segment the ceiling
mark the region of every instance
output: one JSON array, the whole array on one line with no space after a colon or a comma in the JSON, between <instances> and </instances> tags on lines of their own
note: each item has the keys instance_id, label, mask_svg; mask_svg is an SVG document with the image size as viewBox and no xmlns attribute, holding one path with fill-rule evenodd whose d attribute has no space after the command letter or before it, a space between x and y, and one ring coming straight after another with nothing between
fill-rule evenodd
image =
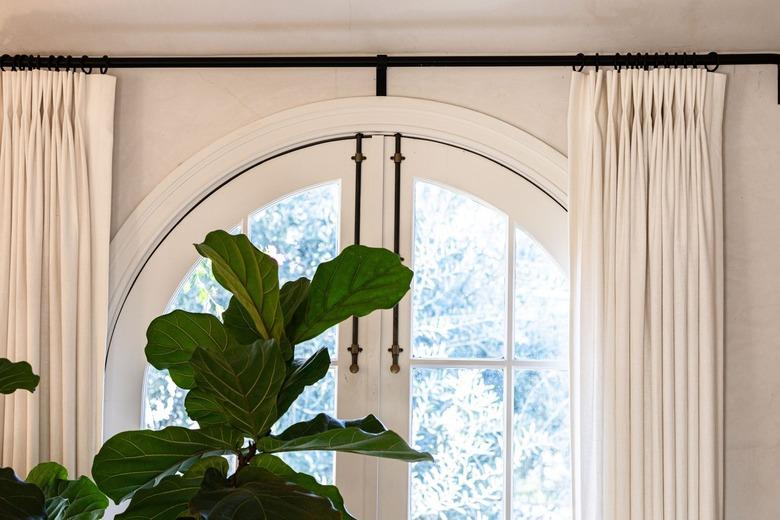
<instances>
[{"instance_id":1,"label":"ceiling","mask_svg":"<svg viewBox=\"0 0 780 520\"><path fill-rule=\"evenodd\" d=\"M780 51L780 0L339 0L3 0L0 12L0 53L120 55L193 55L383 53L541 53L659 51Z\"/></svg>"}]
</instances>

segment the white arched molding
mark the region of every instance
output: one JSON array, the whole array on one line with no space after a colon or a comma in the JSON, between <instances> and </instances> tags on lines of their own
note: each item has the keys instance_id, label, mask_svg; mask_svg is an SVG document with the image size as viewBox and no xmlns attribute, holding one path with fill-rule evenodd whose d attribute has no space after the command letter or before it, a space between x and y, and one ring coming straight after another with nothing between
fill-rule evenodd
<instances>
[{"instance_id":1,"label":"white arched molding","mask_svg":"<svg viewBox=\"0 0 780 520\"><path fill-rule=\"evenodd\" d=\"M126 221L111 242L110 276L109 331L113 329L133 281L153 251L180 218L217 187L248 167L292 149L326 139L353 135L358 132L376 134L400 133L407 136L425 138L460 147L482 155L520 173L545 191L565 208L567 204L566 159L562 154L537 138L505 122L477 111L434 101L399 97L356 97L314 103L282 111L239 129L205 148L177 168L143 200Z\"/></svg>"}]
</instances>

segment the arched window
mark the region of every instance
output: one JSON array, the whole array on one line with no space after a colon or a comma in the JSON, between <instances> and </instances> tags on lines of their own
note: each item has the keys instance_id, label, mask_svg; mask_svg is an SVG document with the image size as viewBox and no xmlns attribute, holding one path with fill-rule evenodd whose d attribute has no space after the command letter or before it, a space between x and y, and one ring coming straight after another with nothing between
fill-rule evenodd
<instances>
[{"instance_id":1,"label":"arched window","mask_svg":"<svg viewBox=\"0 0 780 520\"><path fill-rule=\"evenodd\" d=\"M469 150L428 139L402 137L401 183L395 183L394 138L379 132L364 138L360 219L362 244L393 248L396 228L400 237L399 254L415 273L412 289L399 306L397 331L393 329L392 311L378 312L360 320L360 372L350 373L351 323L344 323L311 342L329 347L333 362L328 378L308 389L275 428L324 412L347 419L374 413L417 448L432 452L436 462L412 465L345 454L309 452L286 456L290 464L324 482L337 483L355 517L391 519L571 519L571 488L568 380L568 298L566 213L561 204L522 171ZM144 343L143 332L153 317L175 308L220 314L228 297L211 276L209 265L195 255L191 245L216 228L246 233L255 245L278 259L282 281L312 275L315 267L355 240L355 139L315 142L247 168L184 215L150 258L127 297L114 333L108 371L126 371L126 388L107 387L107 406L137 406L137 415L107 411L106 433L139 427L160 428L170 424L191 426L183 407L183 394L165 374L147 366L141 352L130 355L124 350ZM395 336L403 349L399 357L400 372L392 373L389 349ZM395 214L396 194L401 205L397 220Z\"/></svg>"}]
</instances>

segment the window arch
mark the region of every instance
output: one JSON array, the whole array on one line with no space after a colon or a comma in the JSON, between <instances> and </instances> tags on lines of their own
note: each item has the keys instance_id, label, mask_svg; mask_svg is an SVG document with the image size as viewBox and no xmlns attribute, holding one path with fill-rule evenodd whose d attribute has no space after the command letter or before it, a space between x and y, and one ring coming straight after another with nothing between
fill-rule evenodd
<instances>
[{"instance_id":1,"label":"window arch","mask_svg":"<svg viewBox=\"0 0 780 520\"><path fill-rule=\"evenodd\" d=\"M405 138L401 231L404 241L401 253L418 273L415 288L401 306L401 335L405 344L400 377L392 378L388 369L389 315L374 315L361 320L361 372L351 376L347 358L348 330L334 331L331 343L336 354L332 372L336 414L346 418L375 413L418 447L437 437L429 432L432 422L420 403L420 389L434 380L441 389L448 378L459 383L451 386L483 399L492 395L495 421L494 492L484 510L466 509L465 519L475 512L487 518L510 518L514 515L547 514L549 518L566 518L566 500L568 429L566 414L566 326L560 327L567 307L559 300L565 299L566 223L561 197L541 188L550 178L533 171L509 168L492 153L474 153L452 146L452 135L445 144ZM218 309L219 295L211 296L206 264L199 264L190 246L213 228L233 229L238 221L259 247L278 257L285 273L286 251L267 232L264 239L252 237L252 222L266 222L276 235L289 228L288 244L298 244L309 235L280 224L281 211L268 210L324 186L338 186L339 217L336 249L352 242L354 182L353 140L325 140L244 169L242 174L200 202L159 245L129 295L116 326L108 368L106 409L133 402L133 376L137 395L145 383L143 355L129 356L128 345L142 344L143 327L167 307L194 304L182 296L196 286L206 292L207 311ZM340 454L330 466L322 461L300 461L301 467L327 482L333 467L348 506L359 517L394 518L428 518L425 501L434 497L420 465L411 469ZM495 296L478 308L491 334L482 334L479 328L467 332L459 345L443 331L469 329L463 318L471 308L464 304L454 316L433 312L428 324L415 318L418 308L431 307L436 299L422 293L426 277L434 279L442 256L431 255L427 271L423 252L416 250L416 237L422 235L427 210L434 243L448 224L454 230L442 246L446 252L460 232L481 241L460 257L461 263L490 259L496 266L474 270L475 286L495 285ZM392 246L392 163L388 161L391 149L380 132L367 139L363 189L363 244ZM134 427L154 414L136 399L139 418L134 420L120 413L107 413L106 434ZM563 473L552 488L540 493L534 483L556 471ZM113 387L112 376L121 367L127 374L124 388ZM542 430L558 445L546 448L532 438ZM536 159L543 169L555 169L557 155L542 161L538 149ZM455 222L436 222L443 215L457 216L459 210L466 215ZM426 400L444 402L447 395L426 392ZM539 402L539 393L558 404L562 411ZM524 444L536 441L534 457L524 455ZM288 273L305 274L306 261ZM318 411L329 411L321 398L313 407ZM437 488L451 486L451 479L441 477ZM296 222L305 221L308 211L291 218ZM307 231L323 229L323 225L305 226ZM456 458L440 452L442 462ZM426 475L446 467L428 468ZM428 289L438 293L442 283ZM145 402L154 396L147 389Z\"/></svg>"}]
</instances>

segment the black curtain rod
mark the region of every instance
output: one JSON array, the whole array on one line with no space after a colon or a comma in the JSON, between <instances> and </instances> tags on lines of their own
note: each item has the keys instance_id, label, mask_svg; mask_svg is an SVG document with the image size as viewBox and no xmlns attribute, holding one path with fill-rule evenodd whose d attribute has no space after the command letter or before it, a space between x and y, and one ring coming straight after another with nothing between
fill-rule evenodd
<instances>
[{"instance_id":1,"label":"black curtain rod","mask_svg":"<svg viewBox=\"0 0 780 520\"><path fill-rule=\"evenodd\" d=\"M15 55L3 54L0 58L0 70L28 70L37 69L60 70L80 70L88 74L97 69L104 74L110 69L135 68L285 68L340 67L375 68L377 77L377 95L386 95L387 89L386 81L388 68L399 67L568 67L580 71L587 67L611 67L619 71L625 68L705 67L710 71L716 71L720 65L777 65L778 83L778 104L780 104L780 53L719 54L715 52L704 53L635 53L556 55L485 55L463 56L391 56L382 54L374 56L293 56L133 57L48 56L19 54Z\"/></svg>"},{"instance_id":2,"label":"black curtain rod","mask_svg":"<svg viewBox=\"0 0 780 520\"><path fill-rule=\"evenodd\" d=\"M780 65L780 53L724 54L711 53L654 53L551 55L485 55L463 56L392 56L388 55L366 56L273 56L153 57L113 57L22 55L3 54L0 58L0 66L5 69L82 69L86 71L126 68L264 68L355 67L359 68L396 67L572 67L578 70L585 67L645 68L706 66L711 70L721 65Z\"/></svg>"}]
</instances>

